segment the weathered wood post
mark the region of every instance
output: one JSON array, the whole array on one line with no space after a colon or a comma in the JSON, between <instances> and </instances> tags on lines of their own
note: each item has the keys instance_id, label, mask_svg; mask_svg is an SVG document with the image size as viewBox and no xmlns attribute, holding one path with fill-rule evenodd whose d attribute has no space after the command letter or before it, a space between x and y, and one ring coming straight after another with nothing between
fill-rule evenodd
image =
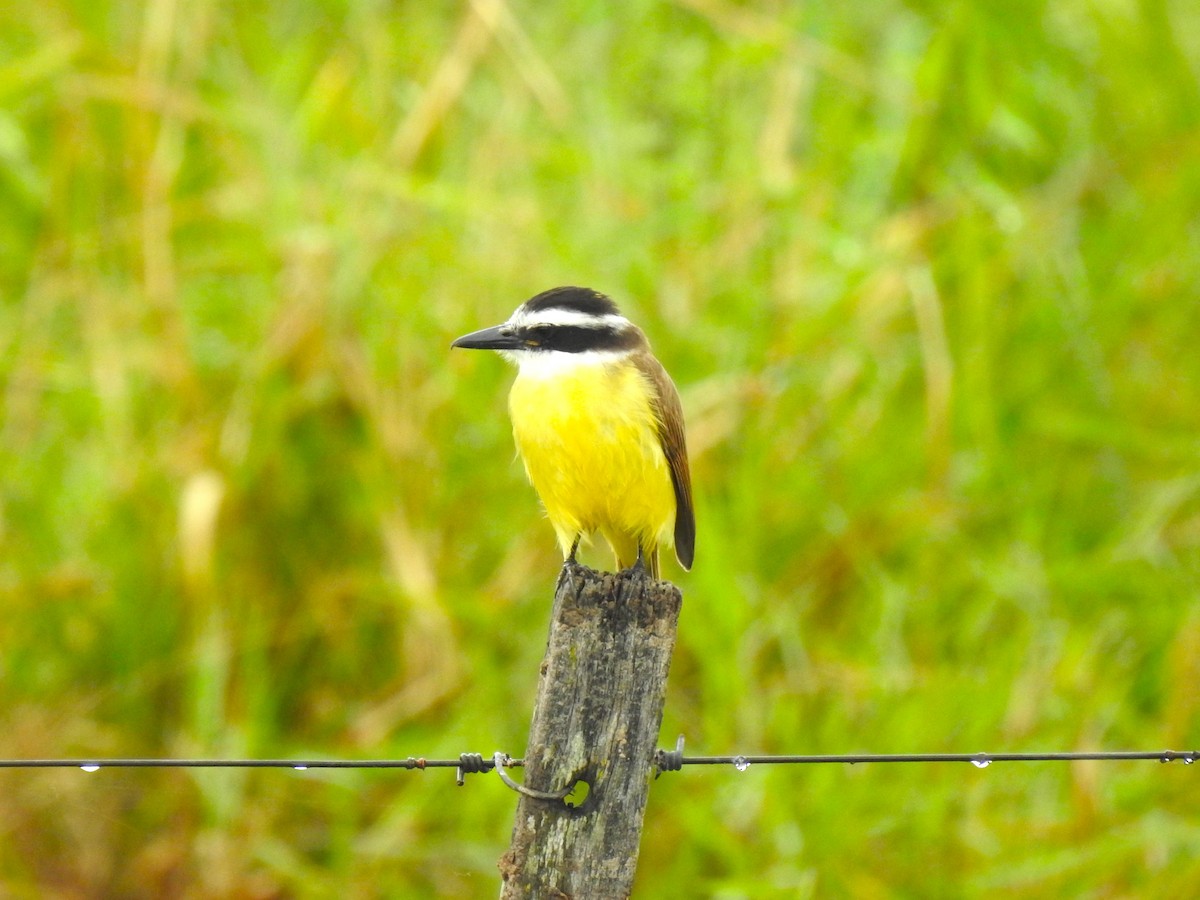
<instances>
[{"instance_id":1,"label":"weathered wood post","mask_svg":"<svg viewBox=\"0 0 1200 900\"><path fill-rule=\"evenodd\" d=\"M502 900L531 897L620 898L631 892L663 708L665 689L682 599L675 585L654 580L640 570L609 574L570 564L559 579L528 744L524 759L525 786L549 792L575 784L577 797L586 783L586 796L579 804L520 796L511 845L499 864L503 879Z\"/></svg>"}]
</instances>

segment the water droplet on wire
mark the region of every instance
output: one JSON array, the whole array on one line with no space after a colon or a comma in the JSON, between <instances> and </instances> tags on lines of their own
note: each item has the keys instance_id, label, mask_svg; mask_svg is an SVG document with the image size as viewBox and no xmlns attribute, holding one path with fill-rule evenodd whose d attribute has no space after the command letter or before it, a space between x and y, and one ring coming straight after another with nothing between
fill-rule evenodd
<instances>
[{"instance_id":1,"label":"water droplet on wire","mask_svg":"<svg viewBox=\"0 0 1200 900\"><path fill-rule=\"evenodd\" d=\"M972 760L972 764L976 767L981 769L986 768L991 765L991 760L986 758L977 758Z\"/></svg>"},{"instance_id":2,"label":"water droplet on wire","mask_svg":"<svg viewBox=\"0 0 1200 900\"><path fill-rule=\"evenodd\" d=\"M1196 758L1193 756L1187 756L1182 758L1185 765L1191 765L1196 762Z\"/></svg>"},{"instance_id":3,"label":"water droplet on wire","mask_svg":"<svg viewBox=\"0 0 1200 900\"><path fill-rule=\"evenodd\" d=\"M82 771L91 773L99 770L101 766L97 764L88 764L80 766Z\"/></svg>"},{"instance_id":4,"label":"water droplet on wire","mask_svg":"<svg viewBox=\"0 0 1200 900\"><path fill-rule=\"evenodd\" d=\"M740 772L746 771L751 765L750 761L743 756L738 756L733 759L733 764L736 770Z\"/></svg>"},{"instance_id":5,"label":"water droplet on wire","mask_svg":"<svg viewBox=\"0 0 1200 900\"><path fill-rule=\"evenodd\" d=\"M296 771L307 771L309 767L306 765L296 765L292 767Z\"/></svg>"}]
</instances>

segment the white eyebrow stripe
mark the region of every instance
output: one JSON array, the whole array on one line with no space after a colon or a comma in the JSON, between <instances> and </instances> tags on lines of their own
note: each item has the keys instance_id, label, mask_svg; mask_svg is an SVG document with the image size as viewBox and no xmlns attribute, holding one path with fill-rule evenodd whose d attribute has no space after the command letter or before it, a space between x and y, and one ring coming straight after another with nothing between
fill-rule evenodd
<instances>
[{"instance_id":1,"label":"white eyebrow stripe","mask_svg":"<svg viewBox=\"0 0 1200 900\"><path fill-rule=\"evenodd\" d=\"M519 309L509 320L510 324L527 327L540 325L597 328L613 328L619 330L632 325L624 316L608 314L598 316L564 308L551 308L530 313L526 313Z\"/></svg>"}]
</instances>

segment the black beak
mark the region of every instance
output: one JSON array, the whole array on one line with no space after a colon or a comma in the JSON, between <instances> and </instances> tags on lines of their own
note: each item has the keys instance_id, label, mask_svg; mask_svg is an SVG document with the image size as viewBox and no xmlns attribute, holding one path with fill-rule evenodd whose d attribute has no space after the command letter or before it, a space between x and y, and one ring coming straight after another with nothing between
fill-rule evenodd
<instances>
[{"instance_id":1,"label":"black beak","mask_svg":"<svg viewBox=\"0 0 1200 900\"><path fill-rule=\"evenodd\" d=\"M514 328L506 324L502 324L470 333L454 340L451 348L506 350L520 349L528 346L526 342L516 335Z\"/></svg>"}]
</instances>

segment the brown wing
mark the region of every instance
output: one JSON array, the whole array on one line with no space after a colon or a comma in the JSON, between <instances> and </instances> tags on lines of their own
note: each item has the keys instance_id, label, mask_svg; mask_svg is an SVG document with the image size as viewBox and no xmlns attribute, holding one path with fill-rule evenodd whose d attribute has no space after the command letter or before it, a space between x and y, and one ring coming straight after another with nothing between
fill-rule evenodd
<instances>
[{"instance_id":1,"label":"brown wing","mask_svg":"<svg viewBox=\"0 0 1200 900\"><path fill-rule=\"evenodd\" d=\"M666 371L654 357L647 352L643 368L652 382L654 411L659 425L658 434L670 471L676 502L676 513L674 533L675 550L678 561L686 569L690 569L693 563L695 539L695 521L682 409L676 388Z\"/></svg>"}]
</instances>

